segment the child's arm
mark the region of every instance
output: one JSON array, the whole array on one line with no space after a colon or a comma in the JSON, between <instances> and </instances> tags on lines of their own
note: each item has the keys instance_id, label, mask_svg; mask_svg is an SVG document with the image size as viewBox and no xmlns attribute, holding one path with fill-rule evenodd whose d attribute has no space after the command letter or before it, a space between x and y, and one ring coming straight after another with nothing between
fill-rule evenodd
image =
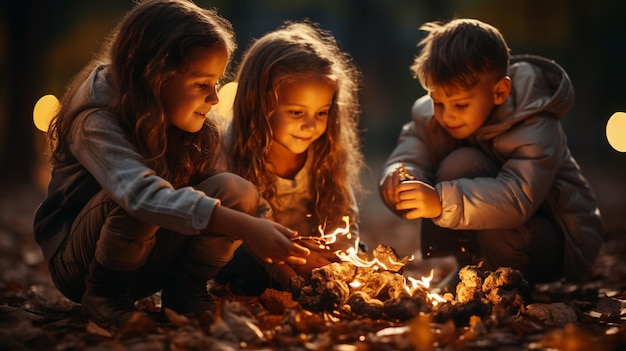
<instances>
[{"instance_id":1,"label":"child's arm","mask_svg":"<svg viewBox=\"0 0 626 351\"><path fill-rule=\"evenodd\" d=\"M257 257L263 261L270 263L283 264L281 263L300 264L304 264L308 261L304 258L310 253L309 249L293 243L290 239L298 234L282 225L267 219L254 217L232 209L222 206L217 206L214 210L206 231L225 234L235 239L239 239L243 240L247 248Z\"/></svg>"},{"instance_id":2,"label":"child's arm","mask_svg":"<svg viewBox=\"0 0 626 351\"><path fill-rule=\"evenodd\" d=\"M68 137L72 154L80 163L96 180L109 197L131 214L140 220L185 234L197 234L206 227L213 210L218 204L219 200L208 197L202 192L190 187L175 189L169 182L155 174L153 170L146 165L142 156L128 140L112 113L104 110L89 113L84 113L74 121L71 129L72 133Z\"/></svg>"},{"instance_id":3,"label":"child's arm","mask_svg":"<svg viewBox=\"0 0 626 351\"><path fill-rule=\"evenodd\" d=\"M400 191L414 190L419 187L415 185L398 188L401 182L408 180L418 180L427 185L431 185L434 178L435 168L432 158L433 150L430 150L427 133L432 130L432 124L436 122L430 118L433 114L431 100L427 95L416 101L412 108L412 120L402 127L397 144L385 163L380 179L379 186L380 195L387 207L393 212L399 216L406 218L407 209L412 209L407 204L403 204L404 211L397 208L400 201ZM416 218L417 213L413 213L410 218ZM435 199L431 192L430 200ZM433 189L421 189L428 192ZM430 216L432 213L422 213ZM406 194L403 200L407 200Z\"/></svg>"},{"instance_id":4,"label":"child's arm","mask_svg":"<svg viewBox=\"0 0 626 351\"><path fill-rule=\"evenodd\" d=\"M250 246L257 247L256 251L261 257L275 261L290 261L301 264L308 250L296 246L287 238L292 234L289 229L265 219L257 218L219 205L219 200L207 196L202 192L189 187L174 189L171 184L159 176L143 162L143 158L126 138L123 132L110 112L101 110L88 114L81 115L74 123L70 138L73 142L70 146L72 153L97 181L111 199L117 203L138 219L185 234L195 235L214 226L219 232L246 241Z\"/></svg>"},{"instance_id":5,"label":"child's arm","mask_svg":"<svg viewBox=\"0 0 626 351\"><path fill-rule=\"evenodd\" d=\"M399 193L421 188L416 184L399 186L409 180L413 181L418 180L429 188L422 188L423 191L434 190L428 184L431 178L431 172L427 171L430 167L430 159L427 154L426 147L422 141L417 135L415 129L415 124L412 122L404 126L398 144L386 162L379 185L379 189L382 200L389 209L397 215L409 219L406 215L408 209L413 209L418 207L416 202L414 208L405 203L401 206L403 208L398 207L401 201L406 201L418 195L414 191L404 195L402 200ZM416 218L412 216L411 219Z\"/></svg>"},{"instance_id":6,"label":"child's arm","mask_svg":"<svg viewBox=\"0 0 626 351\"><path fill-rule=\"evenodd\" d=\"M70 149L72 153L97 181L110 198L138 219L185 234L198 234L205 230L215 231L246 242L258 256L265 260L303 264L309 250L293 243L287 238L293 235L292 231L283 226L265 219L257 218L219 205L219 200L208 197L202 192L189 187L174 189L171 184L159 176L143 162L143 158L126 138L123 132L110 112L101 110L90 113L85 113L75 121L72 129Z\"/></svg>"}]
</instances>

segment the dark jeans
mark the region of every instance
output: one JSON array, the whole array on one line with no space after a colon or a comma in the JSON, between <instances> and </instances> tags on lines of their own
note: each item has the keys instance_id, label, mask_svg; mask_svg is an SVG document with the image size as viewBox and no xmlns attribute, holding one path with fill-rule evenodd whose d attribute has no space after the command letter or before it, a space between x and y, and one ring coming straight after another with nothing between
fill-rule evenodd
<instances>
[{"instance_id":1,"label":"dark jeans","mask_svg":"<svg viewBox=\"0 0 626 351\"><path fill-rule=\"evenodd\" d=\"M131 285L132 296L138 299L148 296L162 289L174 274L190 274L200 279L211 279L232 257L234 252L241 242L221 234L211 233L204 233L200 235L186 235L140 221L130 215L101 191L88 202L74 221L70 234L59 251L51 261L50 268L53 280L59 291L72 300L79 303L85 290L85 281L91 261L95 259L104 267L120 271L136 271L135 278ZM236 175L229 173L221 173L209 178L195 187L209 196L220 199L221 205L255 216L259 208L260 200L256 189L251 183Z\"/></svg>"},{"instance_id":2,"label":"dark jeans","mask_svg":"<svg viewBox=\"0 0 626 351\"><path fill-rule=\"evenodd\" d=\"M548 282L560 279L563 273L563 261L564 241L563 234L557 222L552 219L547 212L540 208L522 227L485 230L453 230L436 226L430 219L422 219L422 251L425 259L432 257L455 256L461 267L483 261L483 269L493 271L500 267L509 267L519 270L530 283ZM500 168L479 149L466 147L454 151L441 163L436 176L436 182L462 178L474 178L482 176L495 177Z\"/></svg>"}]
</instances>

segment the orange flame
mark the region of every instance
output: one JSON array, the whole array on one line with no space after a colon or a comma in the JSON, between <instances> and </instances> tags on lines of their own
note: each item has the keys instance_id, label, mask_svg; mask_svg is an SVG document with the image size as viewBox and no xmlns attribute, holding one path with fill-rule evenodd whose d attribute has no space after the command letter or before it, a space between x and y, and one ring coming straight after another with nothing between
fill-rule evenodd
<instances>
[{"instance_id":1,"label":"orange flame","mask_svg":"<svg viewBox=\"0 0 626 351\"><path fill-rule=\"evenodd\" d=\"M362 267L366 268L373 267L374 270L388 270L387 264L375 258L371 260L366 260L357 255L359 244L359 238L356 236L354 246L349 248L344 251L341 250L335 251L335 255L342 261L351 263L357 267ZM411 295L418 289L422 289L427 291L427 296L434 307L441 302L446 302L446 300L438 294L428 292L429 287L435 271L431 269L429 276L418 279L411 277L404 277L406 291ZM344 227L335 229L333 232L326 234L322 225L317 226L321 236L314 239L318 243L321 249L330 249L329 245L336 242L339 235L343 235L351 240L351 235L348 216L343 216L342 219L345 223ZM354 289L358 289L362 284L359 280L355 280L348 284ZM403 265L403 263L391 260L389 263L395 265Z\"/></svg>"}]
</instances>

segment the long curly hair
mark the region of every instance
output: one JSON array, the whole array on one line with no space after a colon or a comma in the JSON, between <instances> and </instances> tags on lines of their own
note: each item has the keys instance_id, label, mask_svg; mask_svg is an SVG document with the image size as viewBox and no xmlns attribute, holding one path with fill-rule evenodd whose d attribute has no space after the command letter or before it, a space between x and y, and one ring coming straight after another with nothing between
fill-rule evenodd
<instances>
[{"instance_id":1,"label":"long curly hair","mask_svg":"<svg viewBox=\"0 0 626 351\"><path fill-rule=\"evenodd\" d=\"M187 0L148 0L139 3L125 15L107 39L100 52L74 79L64 94L59 112L52 121L48 132L52 153L52 164L61 163L70 156L67 138L71 123L80 113L92 108L103 108L113 112L130 141L134 144L149 166L160 176L168 180L176 187L196 183L212 172L221 150L221 138L217 124L208 118L199 132L189 133L167 125L161 98L161 91L164 84L175 77L186 63L187 58L193 49L218 47L227 50L229 59L236 47L232 25L214 10L202 8ZM107 80L113 94L111 100L104 106L84 104L78 108L69 105L80 86L96 66L109 65Z\"/></svg>"},{"instance_id":2,"label":"long curly hair","mask_svg":"<svg viewBox=\"0 0 626 351\"><path fill-rule=\"evenodd\" d=\"M358 118L359 114L358 95L361 76L349 55L341 51L334 37L328 32L320 29L318 25L309 21L285 22L280 28L257 39L246 52L237 74L238 87L233 107L233 119L230 128L230 169L256 185L260 193L272 205L275 219L280 223L281 207L277 197L275 169L268 162L269 150L274 140L269 120L277 104L279 87L298 78L314 75L322 75L334 83L336 89L329 114L327 131L309 147L309 157L313 156L310 178L311 191L315 198L312 216L317 222L338 225L341 221L341 217L349 212L353 194L357 195L363 190L358 176L364 163L358 136Z\"/></svg>"}]
</instances>

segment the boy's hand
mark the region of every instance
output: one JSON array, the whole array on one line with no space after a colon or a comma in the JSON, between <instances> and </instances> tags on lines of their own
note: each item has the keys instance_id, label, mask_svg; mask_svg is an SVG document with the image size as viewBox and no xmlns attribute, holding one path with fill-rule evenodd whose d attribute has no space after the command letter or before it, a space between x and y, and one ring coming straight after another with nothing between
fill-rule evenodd
<instances>
[{"instance_id":1,"label":"boy's hand","mask_svg":"<svg viewBox=\"0 0 626 351\"><path fill-rule=\"evenodd\" d=\"M426 218L434 218L439 216L442 211L441 203L437 192L435 188L423 182L415 180L409 180L398 184L396 188L398 198L395 209L404 213L403 217L407 219Z\"/></svg>"},{"instance_id":2,"label":"boy's hand","mask_svg":"<svg viewBox=\"0 0 626 351\"><path fill-rule=\"evenodd\" d=\"M396 208L396 206L400 200L398 195L398 191L397 187L400 183L398 171L393 171L386 176L379 185L380 189L381 196L383 200L387 205L390 209Z\"/></svg>"}]
</instances>

